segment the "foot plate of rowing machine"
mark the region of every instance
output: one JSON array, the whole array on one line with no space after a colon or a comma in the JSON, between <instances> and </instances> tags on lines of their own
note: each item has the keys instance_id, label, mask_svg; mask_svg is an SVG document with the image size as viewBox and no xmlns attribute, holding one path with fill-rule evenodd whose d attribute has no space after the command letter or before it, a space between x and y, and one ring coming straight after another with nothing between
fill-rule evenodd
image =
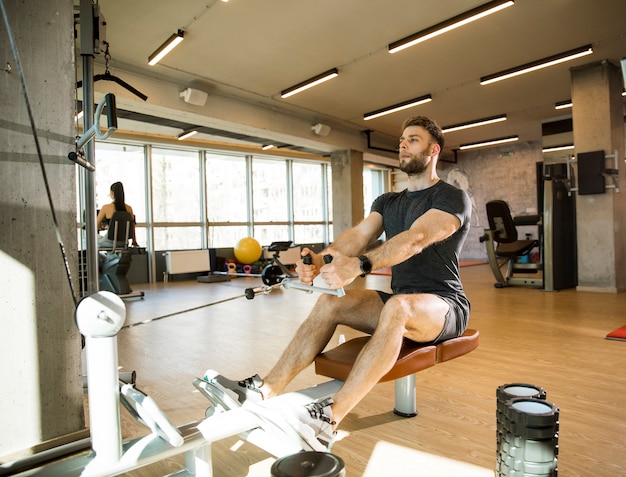
<instances>
[{"instance_id":1,"label":"foot plate of rowing machine","mask_svg":"<svg viewBox=\"0 0 626 477\"><path fill-rule=\"evenodd\" d=\"M204 379L196 378L192 381L194 386L212 405L206 410L205 415L207 417L212 416L216 411L222 412L241 407L239 403L230 396L226 394L220 389Z\"/></svg>"}]
</instances>

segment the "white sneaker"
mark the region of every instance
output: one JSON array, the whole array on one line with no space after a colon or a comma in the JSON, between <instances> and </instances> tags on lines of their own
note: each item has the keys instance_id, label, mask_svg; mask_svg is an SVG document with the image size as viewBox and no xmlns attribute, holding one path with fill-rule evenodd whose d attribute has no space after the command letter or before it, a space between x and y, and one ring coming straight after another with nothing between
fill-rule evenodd
<instances>
[{"instance_id":1,"label":"white sneaker","mask_svg":"<svg viewBox=\"0 0 626 477\"><path fill-rule=\"evenodd\" d=\"M332 431L335 423L332 419L332 410L330 406L335 402L331 398L327 398L320 401L316 401L296 409L295 414L298 422L292 423L294 427L301 437L314 448L319 447L320 443L326 451L330 451L336 436L336 431Z\"/></svg>"},{"instance_id":2,"label":"white sneaker","mask_svg":"<svg viewBox=\"0 0 626 477\"><path fill-rule=\"evenodd\" d=\"M251 400L255 402L261 402L263 398L260 388L264 382L258 374L240 381L233 381L223 376L212 370L207 370L204 376L204 379L219 389L228 396L241 405L247 400Z\"/></svg>"}]
</instances>

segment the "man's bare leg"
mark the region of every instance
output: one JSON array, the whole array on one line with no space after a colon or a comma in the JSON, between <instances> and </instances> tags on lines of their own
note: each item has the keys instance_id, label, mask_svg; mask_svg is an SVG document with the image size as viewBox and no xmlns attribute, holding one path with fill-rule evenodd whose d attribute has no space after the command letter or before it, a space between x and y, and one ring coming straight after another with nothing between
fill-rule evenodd
<instances>
[{"instance_id":1,"label":"man's bare leg","mask_svg":"<svg viewBox=\"0 0 626 477\"><path fill-rule=\"evenodd\" d=\"M358 330L370 333L375 329L382 303L377 293L370 290L351 291L342 298L322 294L308 317L301 325L295 335L274 366L263 379L263 384L260 389L265 399L278 395L294 377L312 363L315 358L326 346L332 337L338 324L344 324Z\"/></svg>"},{"instance_id":2,"label":"man's bare leg","mask_svg":"<svg viewBox=\"0 0 626 477\"><path fill-rule=\"evenodd\" d=\"M440 333L443 328L445 317L449 307L444 301L433 295L416 295L397 296L390 299L385 305L381 313L378 325L370 340L362 350L354 364L346 382L333 398L332 415L335 426L351 411L392 367L397 360L404 336L416 341L427 342L434 340Z\"/></svg>"}]
</instances>

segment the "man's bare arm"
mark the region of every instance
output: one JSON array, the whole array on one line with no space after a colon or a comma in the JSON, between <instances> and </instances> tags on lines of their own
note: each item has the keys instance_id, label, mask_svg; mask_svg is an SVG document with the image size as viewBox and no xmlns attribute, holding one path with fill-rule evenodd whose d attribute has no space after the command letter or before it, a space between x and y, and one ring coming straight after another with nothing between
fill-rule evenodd
<instances>
[{"instance_id":1,"label":"man's bare arm","mask_svg":"<svg viewBox=\"0 0 626 477\"><path fill-rule=\"evenodd\" d=\"M427 247L435 243L446 239L454 233L460 226L459 219L453 215L436 209L431 209L416 220L408 230L401 233L388 240L378 247L366 252L366 256L371 262L374 270L392 266L402 262L419 253ZM331 288L337 288L348 285L361 274L360 260L354 251L362 243L351 248L348 244L345 249L352 254L342 254L343 249L334 249L334 245L328 248L333 251L334 262L321 269L322 277ZM346 239L350 239L350 235L346 235Z\"/></svg>"},{"instance_id":2,"label":"man's bare arm","mask_svg":"<svg viewBox=\"0 0 626 477\"><path fill-rule=\"evenodd\" d=\"M334 257L338 257L341 263L344 259L357 256L365 250L369 244L376 240L381 234L383 230L383 225L382 216L375 211L357 225L341 233L337 239L326 249L319 255L308 249L303 249L303 253L311 255L312 265L306 265L299 261L296 267L296 272L299 276L301 282L309 284L319 274L321 269L324 265L323 256L329 254Z\"/></svg>"},{"instance_id":3,"label":"man's bare arm","mask_svg":"<svg viewBox=\"0 0 626 477\"><path fill-rule=\"evenodd\" d=\"M329 251L336 252L349 256L357 256L366 250L367 246L379 238L383 231L383 225L382 216L377 212L373 212L357 225L341 233L333 243L329 247Z\"/></svg>"},{"instance_id":4,"label":"man's bare arm","mask_svg":"<svg viewBox=\"0 0 626 477\"><path fill-rule=\"evenodd\" d=\"M461 224L457 217L449 213L436 209L430 209L413 223L409 229L393 237L377 248L366 254L376 269L396 265L417 254L432 244L445 240L457 231Z\"/></svg>"}]
</instances>

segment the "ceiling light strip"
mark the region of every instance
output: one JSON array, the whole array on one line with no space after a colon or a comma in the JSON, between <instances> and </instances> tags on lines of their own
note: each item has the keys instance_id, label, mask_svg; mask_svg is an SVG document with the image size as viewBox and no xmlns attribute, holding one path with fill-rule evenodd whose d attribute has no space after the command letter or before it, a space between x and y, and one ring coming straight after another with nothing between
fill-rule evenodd
<instances>
[{"instance_id":1,"label":"ceiling light strip","mask_svg":"<svg viewBox=\"0 0 626 477\"><path fill-rule=\"evenodd\" d=\"M505 121L507 118L506 114L503 115L495 116L472 121L448 126L442 128L442 133L447 133L456 131L495 123Z\"/></svg>"},{"instance_id":2,"label":"ceiling light strip","mask_svg":"<svg viewBox=\"0 0 626 477\"><path fill-rule=\"evenodd\" d=\"M409 36L388 45L388 49L389 53L394 53L410 47L439 35L447 32L513 5L514 0L495 0L482 5L428 28Z\"/></svg>"},{"instance_id":3,"label":"ceiling light strip","mask_svg":"<svg viewBox=\"0 0 626 477\"><path fill-rule=\"evenodd\" d=\"M507 137L489 140L477 143L468 144L460 145L459 149L464 150L482 147L489 146L517 141L520 138L517 136L511 136Z\"/></svg>"},{"instance_id":4,"label":"ceiling light strip","mask_svg":"<svg viewBox=\"0 0 626 477\"><path fill-rule=\"evenodd\" d=\"M554 152L572 149L574 149L574 145L573 144L570 144L566 145L552 146L541 149L543 153L551 152Z\"/></svg>"},{"instance_id":5,"label":"ceiling light strip","mask_svg":"<svg viewBox=\"0 0 626 477\"><path fill-rule=\"evenodd\" d=\"M485 85L534 71L594 53L591 45L587 45L582 47L571 50L539 60L509 69L493 74L485 76L480 79L480 84Z\"/></svg>"},{"instance_id":6,"label":"ceiling light strip","mask_svg":"<svg viewBox=\"0 0 626 477\"><path fill-rule=\"evenodd\" d=\"M572 108L573 104L571 99L569 100L562 101L555 103L555 108L556 110Z\"/></svg>"},{"instance_id":7,"label":"ceiling light strip","mask_svg":"<svg viewBox=\"0 0 626 477\"><path fill-rule=\"evenodd\" d=\"M149 56L148 60L148 64L152 66L158 63L164 57L184 39L184 31L179 29L176 33L171 36L153 53Z\"/></svg>"},{"instance_id":8,"label":"ceiling light strip","mask_svg":"<svg viewBox=\"0 0 626 477\"><path fill-rule=\"evenodd\" d=\"M192 129L184 132L178 135L178 140L183 140L188 138L198 133L198 131L194 129Z\"/></svg>"},{"instance_id":9,"label":"ceiling light strip","mask_svg":"<svg viewBox=\"0 0 626 477\"><path fill-rule=\"evenodd\" d=\"M432 96L429 94L423 96L390 106L377 110L364 114L363 119L365 120L369 120L385 115L397 112L406 109L432 101Z\"/></svg>"},{"instance_id":10,"label":"ceiling light strip","mask_svg":"<svg viewBox=\"0 0 626 477\"><path fill-rule=\"evenodd\" d=\"M320 84L333 78L337 77L339 73L337 68L334 68L323 73L284 90L281 93L281 98L287 98L303 91L312 87Z\"/></svg>"}]
</instances>

